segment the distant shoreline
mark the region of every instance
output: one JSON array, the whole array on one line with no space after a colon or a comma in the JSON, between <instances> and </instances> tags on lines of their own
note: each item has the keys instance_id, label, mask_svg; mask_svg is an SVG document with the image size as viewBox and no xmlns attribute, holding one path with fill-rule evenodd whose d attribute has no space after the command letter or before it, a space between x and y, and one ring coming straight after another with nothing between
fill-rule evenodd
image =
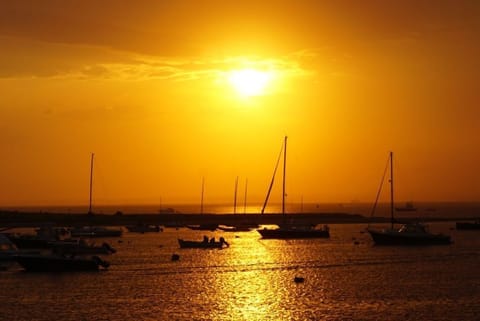
<instances>
[{"instance_id":1,"label":"distant shoreline","mask_svg":"<svg viewBox=\"0 0 480 321\"><path fill-rule=\"evenodd\" d=\"M264 225L281 223L286 219L295 219L296 222L302 222L314 224L388 223L391 220L387 217L376 217L370 218L359 214L337 213L290 213L286 215L278 214L198 214L172 213L148 214L143 213L135 214L119 214L115 215L97 214L92 215L84 214L55 213L35 212L4 211L0 213L0 227L8 228L19 227L34 227L48 224L60 226L102 225L107 226L121 226L139 223L162 225L172 223L176 223L185 225L192 224L217 224L232 225L239 224L246 221ZM434 218L408 217L409 221L415 220L428 222L441 221L455 221L472 220L476 217L440 217ZM408 219L400 218L396 222L406 221Z\"/></svg>"}]
</instances>

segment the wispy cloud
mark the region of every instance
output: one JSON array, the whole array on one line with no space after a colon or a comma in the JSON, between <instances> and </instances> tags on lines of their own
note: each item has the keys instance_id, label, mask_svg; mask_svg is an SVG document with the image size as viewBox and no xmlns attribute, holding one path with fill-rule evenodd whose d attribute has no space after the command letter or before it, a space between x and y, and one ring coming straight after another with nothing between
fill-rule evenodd
<instances>
[{"instance_id":1,"label":"wispy cloud","mask_svg":"<svg viewBox=\"0 0 480 321\"><path fill-rule=\"evenodd\" d=\"M311 62L316 58L317 50L305 50L277 57L247 56L228 56L222 57L208 56L150 56L115 50L105 47L68 44L51 43L12 37L0 37L4 48L0 54L0 78L26 78L97 79L131 81L159 80L188 81L203 79L213 79L233 69L252 68L277 72L289 77L305 76L314 73Z\"/></svg>"},{"instance_id":2,"label":"wispy cloud","mask_svg":"<svg viewBox=\"0 0 480 321\"><path fill-rule=\"evenodd\" d=\"M263 70L274 71L288 77L294 77L311 75L315 72L306 68L302 63L302 58L295 53L289 56L269 58L257 57L236 57L214 58L202 58L198 57L188 58L178 58L174 60L170 58L156 57L134 57L133 62L115 63L101 63L84 66L77 70L63 74L58 74L56 77L93 78L112 79L130 81L158 80L187 81L203 79L213 79L231 70L246 68L253 68Z\"/></svg>"}]
</instances>

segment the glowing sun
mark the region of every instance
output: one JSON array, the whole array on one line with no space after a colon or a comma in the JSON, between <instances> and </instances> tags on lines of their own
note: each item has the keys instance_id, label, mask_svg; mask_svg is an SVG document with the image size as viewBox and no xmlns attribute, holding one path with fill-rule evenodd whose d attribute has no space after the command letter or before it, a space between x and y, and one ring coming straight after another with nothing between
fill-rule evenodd
<instances>
[{"instance_id":1,"label":"glowing sun","mask_svg":"<svg viewBox=\"0 0 480 321\"><path fill-rule=\"evenodd\" d=\"M229 73L228 79L230 83L240 95L244 97L259 96L265 94L265 89L272 77L270 73L265 71L261 71L253 69L243 69L241 70L234 70Z\"/></svg>"}]
</instances>

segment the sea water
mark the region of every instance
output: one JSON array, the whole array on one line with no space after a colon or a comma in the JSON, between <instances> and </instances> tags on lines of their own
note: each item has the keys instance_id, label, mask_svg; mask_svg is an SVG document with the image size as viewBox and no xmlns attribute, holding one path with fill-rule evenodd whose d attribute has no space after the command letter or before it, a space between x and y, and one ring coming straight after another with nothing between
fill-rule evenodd
<instances>
[{"instance_id":1,"label":"sea water","mask_svg":"<svg viewBox=\"0 0 480 321\"><path fill-rule=\"evenodd\" d=\"M112 264L107 271L68 273L26 273L18 265L0 273L0 320L221 320L478 320L480 316L480 231L455 231L453 222L430 223L430 231L451 234L454 243L448 246L396 247L374 246L364 224L330 224L331 237L327 239L293 240L262 240L257 232L205 232L186 229L167 229L159 233L138 234L125 232L122 238L106 239L118 252L106 258ZM221 250L179 249L177 239L201 240L204 235L218 238L223 235L231 247ZM171 261L172 253L180 256L179 261ZM305 282L294 282L295 277L302 277Z\"/></svg>"}]
</instances>

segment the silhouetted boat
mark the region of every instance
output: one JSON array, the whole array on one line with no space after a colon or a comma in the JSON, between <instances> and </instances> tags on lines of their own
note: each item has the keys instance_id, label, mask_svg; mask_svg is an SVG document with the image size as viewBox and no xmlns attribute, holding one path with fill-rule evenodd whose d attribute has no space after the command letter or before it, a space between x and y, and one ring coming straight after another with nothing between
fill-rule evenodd
<instances>
[{"instance_id":1,"label":"silhouetted boat","mask_svg":"<svg viewBox=\"0 0 480 321\"><path fill-rule=\"evenodd\" d=\"M164 230L158 225L138 224L134 225L127 225L126 227L129 232L140 233L157 232L161 232Z\"/></svg>"},{"instance_id":2,"label":"silhouetted boat","mask_svg":"<svg viewBox=\"0 0 480 321\"><path fill-rule=\"evenodd\" d=\"M451 244L450 236L441 234L433 234L428 232L425 225L418 223L407 223L409 224L404 224L398 229L387 229L379 231L372 230L368 230L373 240L376 245L447 245Z\"/></svg>"},{"instance_id":3,"label":"silhouetted boat","mask_svg":"<svg viewBox=\"0 0 480 321\"><path fill-rule=\"evenodd\" d=\"M75 227L70 229L70 233L71 237L91 238L102 237L118 237L122 236L123 231L121 229L117 229L109 228L101 226L84 226L80 227ZM88 215L94 216L92 209L93 182L94 157L94 152L91 155L90 169L89 200L89 204ZM118 214L122 212L117 212Z\"/></svg>"},{"instance_id":4,"label":"silhouetted boat","mask_svg":"<svg viewBox=\"0 0 480 321\"><path fill-rule=\"evenodd\" d=\"M459 230L480 230L480 219L479 219L472 222L456 222L456 229Z\"/></svg>"},{"instance_id":5,"label":"silhouetted boat","mask_svg":"<svg viewBox=\"0 0 480 321\"><path fill-rule=\"evenodd\" d=\"M297 224L290 226L281 226L277 229L267 229L267 228L256 230L261 234L263 239L295 239L318 238L329 238L329 230L328 226L324 226L321 228L315 228L315 226L307 225L302 226Z\"/></svg>"},{"instance_id":6,"label":"silhouetted boat","mask_svg":"<svg viewBox=\"0 0 480 321\"><path fill-rule=\"evenodd\" d=\"M215 224L211 223L213 224L209 224L191 225L187 225L186 227L192 230L212 231L214 231L218 228L218 224Z\"/></svg>"},{"instance_id":7,"label":"silhouetted boat","mask_svg":"<svg viewBox=\"0 0 480 321\"><path fill-rule=\"evenodd\" d=\"M68 240L52 242L51 247L53 252L57 254L70 255L83 255L104 254L106 255L116 253L116 250L107 243L105 242L100 245L93 244L89 243L82 239L72 239Z\"/></svg>"},{"instance_id":8,"label":"silhouetted boat","mask_svg":"<svg viewBox=\"0 0 480 321\"><path fill-rule=\"evenodd\" d=\"M279 228L275 229L271 229L265 228L256 230L264 239L288 239L311 238L329 238L329 226L325 226L320 229L315 228L315 224L309 224L290 222L285 222L279 225ZM287 139L285 135L283 145L283 181L282 204L282 213L285 221L285 199L286 193L285 189L286 163ZM273 185L276 172L282 151L277 161L274 172L261 213L263 214L268 201L271 190Z\"/></svg>"},{"instance_id":9,"label":"silhouetted boat","mask_svg":"<svg viewBox=\"0 0 480 321\"><path fill-rule=\"evenodd\" d=\"M81 227L77 227L70 229L70 233L72 237L83 237L87 238L108 237L118 237L122 236L123 231L119 228L109 228L101 226L85 226Z\"/></svg>"},{"instance_id":10,"label":"silhouetted boat","mask_svg":"<svg viewBox=\"0 0 480 321\"><path fill-rule=\"evenodd\" d=\"M27 271L32 272L60 272L83 271L97 271L102 268L109 268L109 263L96 256L90 258L66 256L52 254L46 255L38 255L17 255L15 258L18 263Z\"/></svg>"},{"instance_id":11,"label":"silhouetted boat","mask_svg":"<svg viewBox=\"0 0 480 321\"><path fill-rule=\"evenodd\" d=\"M15 261L15 256L21 254L38 254L39 252L40 251L25 250L21 250L17 248L13 242L4 234L0 234L0 262L8 262Z\"/></svg>"},{"instance_id":12,"label":"silhouetted boat","mask_svg":"<svg viewBox=\"0 0 480 321\"><path fill-rule=\"evenodd\" d=\"M224 247L228 247L229 243L225 241L223 237L220 238L219 241L216 241L212 238L210 241L206 236L203 241L191 241L180 239L178 239L178 241L180 248L189 248L210 249L220 249Z\"/></svg>"},{"instance_id":13,"label":"silhouetted boat","mask_svg":"<svg viewBox=\"0 0 480 321\"><path fill-rule=\"evenodd\" d=\"M412 202L406 202L404 207L395 207L395 210L401 212L408 212L417 211L417 209Z\"/></svg>"},{"instance_id":14,"label":"silhouetted boat","mask_svg":"<svg viewBox=\"0 0 480 321\"><path fill-rule=\"evenodd\" d=\"M389 229L377 230L368 228L367 230L370 234L373 240L376 245L446 245L451 244L450 236L441 234L433 234L428 232L426 226L420 223L410 223L404 224L398 229L394 228L395 221L394 216L394 195L393 188L394 184L393 177L393 152L390 152L389 160L390 168L390 198L391 220L391 226ZM372 213L372 216L377 204L381 188L382 187L386 171L385 172L382 181Z\"/></svg>"},{"instance_id":15,"label":"silhouetted boat","mask_svg":"<svg viewBox=\"0 0 480 321\"><path fill-rule=\"evenodd\" d=\"M51 243L55 241L61 240L69 235L67 229L49 226L44 226L46 227L41 227L35 230L35 234L28 234L8 233L4 234L14 243L17 248L22 249L47 249L51 248Z\"/></svg>"},{"instance_id":16,"label":"silhouetted boat","mask_svg":"<svg viewBox=\"0 0 480 321\"><path fill-rule=\"evenodd\" d=\"M254 226L256 227L237 225L230 226L224 225L220 225L219 224L218 229L227 232L246 232L250 231L254 228L258 227L258 225Z\"/></svg>"},{"instance_id":17,"label":"silhouetted boat","mask_svg":"<svg viewBox=\"0 0 480 321\"><path fill-rule=\"evenodd\" d=\"M176 229L184 227L185 225L181 223L172 221L173 222L167 222L163 224L164 227L169 228L178 228Z\"/></svg>"},{"instance_id":18,"label":"silhouetted boat","mask_svg":"<svg viewBox=\"0 0 480 321\"><path fill-rule=\"evenodd\" d=\"M246 232L250 231L259 227L258 224L250 220L246 218L242 220L233 224L231 223L228 225L218 225L217 229L227 232ZM237 202L238 180L238 176L235 181L233 211L233 215L237 217ZM247 179L245 184L244 207L244 214L245 216L246 207L247 191L248 181Z\"/></svg>"}]
</instances>

